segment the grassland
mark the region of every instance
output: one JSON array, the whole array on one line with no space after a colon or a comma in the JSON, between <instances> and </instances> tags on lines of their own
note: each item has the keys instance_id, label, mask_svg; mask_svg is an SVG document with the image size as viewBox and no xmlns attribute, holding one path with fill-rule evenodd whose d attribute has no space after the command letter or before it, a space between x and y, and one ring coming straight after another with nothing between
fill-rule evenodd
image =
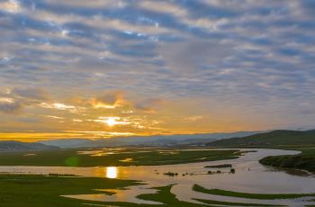
<instances>
[{"instance_id":1,"label":"grassland","mask_svg":"<svg viewBox=\"0 0 315 207\"><path fill-rule=\"evenodd\" d=\"M129 186L142 184L136 181L120 180L100 178L74 177L42 176L40 175L0 175L0 206L9 207L57 207L55 206L66 207L111 206L122 207L155 207L159 206L164 207L184 207L229 206L280 206L255 203L242 203L200 199L192 199L200 203L193 203L178 200L175 195L171 193L172 185L159 187L154 187L158 191L154 194L143 194L138 196L139 199L158 202L161 204L139 204L127 202L102 202L79 200L66 197L62 197L62 195L96 194L101 192L93 189L103 189L102 194L107 189L125 188ZM311 194L254 194L226 191L217 189L211 190L195 185L193 190L204 193L233 197L255 199L265 200L266 199L279 199L298 198L308 196L315 196Z\"/></svg>"},{"instance_id":2,"label":"grassland","mask_svg":"<svg viewBox=\"0 0 315 207\"><path fill-rule=\"evenodd\" d=\"M36 175L0 175L0 206L7 207L76 207L99 206L116 206L141 207L139 206L148 207L153 207L158 205L139 204L124 202L100 202L86 201L62 197L60 196L62 195L93 194L100 193L92 189L110 189L121 188L133 185L140 184L134 181L116 180L97 178L71 177L42 176ZM207 205L201 205L178 201L170 191L171 186L167 186L165 187L157 188L158 190L157 194L140 195L141 199L156 201L163 203L162 206L202 207Z\"/></svg>"},{"instance_id":3,"label":"grassland","mask_svg":"<svg viewBox=\"0 0 315 207\"><path fill-rule=\"evenodd\" d=\"M138 196L138 198L142 199L143 200L154 201L162 203L167 206L186 207L192 207L213 206L218 206L216 205L223 206L275 206L275 205L255 204L257 203L248 204L244 203L230 202L218 201L214 200L194 199L194 200L205 204L200 204L192 203L181 201L176 198L176 196L171 193L171 189L172 185L167 186L157 187L153 189L159 190L157 194L147 194Z\"/></svg>"},{"instance_id":4,"label":"grassland","mask_svg":"<svg viewBox=\"0 0 315 207\"><path fill-rule=\"evenodd\" d=\"M13 153L4 153L0 154L0 165L4 165L9 166L13 165L34 166L82 166L86 167L93 166L126 166L149 165L159 165L176 164L209 161L239 158L240 152L236 150L212 150L190 151L173 151L175 150L168 151L152 150L148 151L126 150L117 152L105 151L102 153L99 152L95 154L81 154L76 150L70 149L72 150L60 150L36 152L30 156L26 156L26 153L17 152Z\"/></svg>"},{"instance_id":5,"label":"grassland","mask_svg":"<svg viewBox=\"0 0 315 207\"><path fill-rule=\"evenodd\" d=\"M160 187L156 187L157 193L153 194L147 194L139 195L138 198L143 200L154 201L161 203L160 205L140 204L124 202L99 202L79 200L60 196L63 195L94 194L99 192L93 189L109 189L124 188L133 185L141 184L135 181L119 180L115 180L99 178L69 177L48 176L32 175L0 175L0 206L7 207L79 207L98 206L137 207L154 207L158 206L167 207L190 207L223 206L272 206L274 205L253 204L249 204L229 202L209 200L200 200L200 204L181 201L177 199L175 195L171 193L171 189L172 185Z\"/></svg>"},{"instance_id":6,"label":"grassland","mask_svg":"<svg viewBox=\"0 0 315 207\"><path fill-rule=\"evenodd\" d=\"M90 204L97 204L97 202L88 202L62 197L59 195L80 194L92 194L97 192L92 189L107 189L120 188L138 184L137 182L133 181L114 180L97 178L69 177L41 176L35 175L0 175L0 206L7 207L81 207L90 206Z\"/></svg>"},{"instance_id":7,"label":"grassland","mask_svg":"<svg viewBox=\"0 0 315 207\"><path fill-rule=\"evenodd\" d=\"M160 202L167 205L168 206L178 206L197 207L204 206L206 205L202 205L190 203L178 200L175 195L170 192L171 190L172 185L167 186L159 187L154 188L158 190L158 193L156 194L148 194L140 195L137 197L143 200L146 200Z\"/></svg>"},{"instance_id":8,"label":"grassland","mask_svg":"<svg viewBox=\"0 0 315 207\"><path fill-rule=\"evenodd\" d=\"M218 189L207 189L199 185L194 185L193 190L197 192L200 192L215 195L225 196L241 198L257 199L261 200L265 200L284 199L292 199L305 197L309 196L311 197L315 197L315 193L309 194L261 194L247 193L239 192L229 191Z\"/></svg>"}]
</instances>

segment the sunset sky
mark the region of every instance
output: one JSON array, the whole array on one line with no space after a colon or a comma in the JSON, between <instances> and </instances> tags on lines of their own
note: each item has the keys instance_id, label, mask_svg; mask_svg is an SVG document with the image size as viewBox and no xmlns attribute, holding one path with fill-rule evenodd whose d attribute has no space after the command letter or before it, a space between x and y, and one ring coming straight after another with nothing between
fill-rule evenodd
<instances>
[{"instance_id":1,"label":"sunset sky","mask_svg":"<svg viewBox=\"0 0 315 207\"><path fill-rule=\"evenodd\" d=\"M181 134L281 129L315 128L315 0L89 0L0 0L0 139L9 139L29 141L41 139L64 138L103 138L107 137L164 134Z\"/></svg>"}]
</instances>

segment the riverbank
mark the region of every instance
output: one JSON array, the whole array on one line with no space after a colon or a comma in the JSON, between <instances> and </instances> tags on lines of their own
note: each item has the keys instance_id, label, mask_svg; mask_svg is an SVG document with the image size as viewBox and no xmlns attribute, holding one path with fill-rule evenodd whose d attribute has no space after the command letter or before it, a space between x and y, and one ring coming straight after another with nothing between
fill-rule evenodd
<instances>
[{"instance_id":1,"label":"riverbank","mask_svg":"<svg viewBox=\"0 0 315 207\"><path fill-rule=\"evenodd\" d=\"M295 169L304 170L315 173L315 130L302 131L282 130L277 130L275 131L267 132L251 135L246 137L238 138L224 139L209 143L208 146L217 147L233 148L237 147L256 148L282 149L289 150L296 150L302 152L297 155L271 156L267 157L260 160L260 163L266 165L275 167Z\"/></svg>"},{"instance_id":2,"label":"riverbank","mask_svg":"<svg viewBox=\"0 0 315 207\"><path fill-rule=\"evenodd\" d=\"M263 204L264 200L296 198L314 197L314 194L252 194L226 191L217 189L206 189L198 185L193 186L193 191L210 195L218 195L226 196L236 200L237 198L256 199L252 201L261 201L261 203L250 202L250 203L213 200L211 199L201 199L195 198L193 202L189 202L178 199L172 192L173 185L162 186L158 187L153 187L154 193L146 193L136 196L137 199L141 199L142 201L153 202L154 204L135 203L127 201L106 201L106 199L97 201L80 199L76 199L76 195L88 194L92 194L95 198L102 194L110 196L115 196L115 189L128 188L132 186L141 185L141 183L134 181L86 177L71 177L55 176L33 175L0 175L0 200L2 206L18 207L31 205L33 207L40 207L44 206L49 207L61 206L66 207L110 206L125 207L150 207L163 206L174 207L172 206L191 207L228 206L284 206L282 205Z\"/></svg>"},{"instance_id":3,"label":"riverbank","mask_svg":"<svg viewBox=\"0 0 315 207\"><path fill-rule=\"evenodd\" d=\"M264 165L267 165L275 167L286 168L297 169L302 170L306 170L315 174L315 148L301 148L297 147L292 149L301 151L301 153L297 155L293 155L273 156L269 156L262 159L259 162Z\"/></svg>"}]
</instances>

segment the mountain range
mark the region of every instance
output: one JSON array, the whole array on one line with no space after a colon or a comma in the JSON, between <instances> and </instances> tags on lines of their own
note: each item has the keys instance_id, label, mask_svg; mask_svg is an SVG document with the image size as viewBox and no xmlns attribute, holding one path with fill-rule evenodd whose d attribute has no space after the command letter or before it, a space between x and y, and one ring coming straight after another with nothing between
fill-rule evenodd
<instances>
[{"instance_id":1,"label":"mountain range","mask_svg":"<svg viewBox=\"0 0 315 207\"><path fill-rule=\"evenodd\" d=\"M311 145L315 145L315 130L300 131L286 130L274 130L276 131L262 132L246 132L224 133L201 134L187 135L175 135L153 136L125 137L101 139L64 139L48 140L32 143L28 143L13 141L0 141L0 152L30 151L47 150L52 150L60 148L82 148L89 147L87 148L108 147L121 147L136 146L145 147L149 146L154 147L168 147L193 146L229 147L279 147Z\"/></svg>"},{"instance_id":2,"label":"mountain range","mask_svg":"<svg viewBox=\"0 0 315 207\"><path fill-rule=\"evenodd\" d=\"M115 138L97 139L93 140L89 139L64 139L41 141L40 143L47 145L60 147L61 148L69 148L92 147L112 147L135 146L157 146L155 147L164 146L192 145L202 145L213 141L235 137L242 137L252 135L259 132L236 132L234 133L214 133L204 134L182 135L172 135L150 136L126 137Z\"/></svg>"},{"instance_id":3,"label":"mountain range","mask_svg":"<svg viewBox=\"0 0 315 207\"><path fill-rule=\"evenodd\" d=\"M51 150L58 149L58 147L54 146L50 146L40 143L29 143L13 141L0 141L0 152L7 152L26 151L36 151L47 150Z\"/></svg>"}]
</instances>

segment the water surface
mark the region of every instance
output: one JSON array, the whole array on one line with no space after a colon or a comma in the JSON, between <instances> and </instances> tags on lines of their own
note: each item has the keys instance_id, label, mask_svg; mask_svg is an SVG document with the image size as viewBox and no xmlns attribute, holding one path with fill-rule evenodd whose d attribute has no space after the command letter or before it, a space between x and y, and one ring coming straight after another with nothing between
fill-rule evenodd
<instances>
[{"instance_id":1,"label":"water surface","mask_svg":"<svg viewBox=\"0 0 315 207\"><path fill-rule=\"evenodd\" d=\"M191 189L194 184L198 184L209 189L214 188L239 192L258 193L315 193L315 176L303 176L276 169L271 167L265 167L258 162L262 157L277 155L290 155L297 154L297 151L280 150L270 149L255 149L255 153L251 148L249 152L237 159L184 164L156 166L141 166L119 167L112 166L104 167L52 167L12 166L8 167L4 166L0 167L0 173L29 174L48 174L52 173L59 174L72 174L82 176L102 177L135 180L143 181L148 185L140 186L133 186L126 190L112 190L117 194L113 195L107 195L103 193L88 195L76 195L71 197L87 200L108 201L125 201L137 203L151 203L134 198L140 194L153 193L156 191L149 188L154 187L175 184L171 191L176 195L178 199L191 202L196 202L193 198L220 200L235 202L252 202L278 204L284 204L292 206L300 206L307 203L305 198L301 199L262 201L211 195L195 192ZM236 171L234 174L230 173L230 168L214 169L205 168L205 166L212 165L219 165L222 164L231 164ZM214 171L219 170L223 173L207 175L209 170ZM167 172L177 173L179 176L165 176Z\"/></svg>"}]
</instances>

